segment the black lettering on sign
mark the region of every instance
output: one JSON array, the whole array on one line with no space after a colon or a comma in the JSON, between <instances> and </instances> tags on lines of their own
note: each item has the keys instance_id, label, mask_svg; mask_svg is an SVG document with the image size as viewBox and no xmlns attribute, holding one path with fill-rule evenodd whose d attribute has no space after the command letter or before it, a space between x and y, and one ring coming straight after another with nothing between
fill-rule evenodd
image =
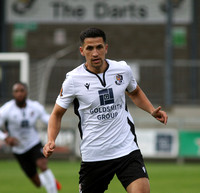
<instances>
[{"instance_id":1,"label":"black lettering on sign","mask_svg":"<svg viewBox=\"0 0 200 193\"><path fill-rule=\"evenodd\" d=\"M51 5L53 9L53 17L56 18L63 18L67 17L70 18L68 17L80 18L84 17L85 13L86 15L86 11L85 7L81 6L82 5L73 6L66 4L68 3L60 2L55 2L51 3Z\"/></svg>"},{"instance_id":2,"label":"black lettering on sign","mask_svg":"<svg viewBox=\"0 0 200 193\"><path fill-rule=\"evenodd\" d=\"M121 6L117 5L110 5L104 2L99 2L94 5L94 11L95 17L100 19L111 18L117 18L121 19L126 18L137 18L135 19L146 18L148 15L148 10L146 6L138 6L132 3L130 4Z\"/></svg>"}]
</instances>

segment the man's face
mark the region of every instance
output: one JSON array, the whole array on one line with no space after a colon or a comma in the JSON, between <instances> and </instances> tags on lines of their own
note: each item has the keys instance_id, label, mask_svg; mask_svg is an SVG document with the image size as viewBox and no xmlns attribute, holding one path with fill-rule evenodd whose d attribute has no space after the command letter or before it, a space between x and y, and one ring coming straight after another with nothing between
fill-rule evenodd
<instances>
[{"instance_id":1,"label":"man's face","mask_svg":"<svg viewBox=\"0 0 200 193\"><path fill-rule=\"evenodd\" d=\"M105 44L102 37L97 37L93 38L86 38L84 41L83 45L80 47L80 51L81 55L85 57L86 61L86 64L90 67L88 68L96 69L100 69L102 66L105 60L105 55L107 54L108 46L109 45Z\"/></svg>"},{"instance_id":2,"label":"man's face","mask_svg":"<svg viewBox=\"0 0 200 193\"><path fill-rule=\"evenodd\" d=\"M15 84L13 87L13 96L17 103L24 103L26 99L27 95L27 91L25 87L23 85L19 84Z\"/></svg>"}]
</instances>

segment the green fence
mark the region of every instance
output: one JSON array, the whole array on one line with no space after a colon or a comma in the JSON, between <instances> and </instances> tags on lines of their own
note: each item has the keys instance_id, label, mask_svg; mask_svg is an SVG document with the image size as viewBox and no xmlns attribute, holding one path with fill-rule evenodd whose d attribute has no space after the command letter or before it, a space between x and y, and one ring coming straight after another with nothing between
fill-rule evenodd
<instances>
[{"instance_id":1,"label":"green fence","mask_svg":"<svg viewBox=\"0 0 200 193\"><path fill-rule=\"evenodd\" d=\"M183 130L179 132L179 156L184 157L199 157L200 159L200 131L189 131Z\"/></svg>"}]
</instances>

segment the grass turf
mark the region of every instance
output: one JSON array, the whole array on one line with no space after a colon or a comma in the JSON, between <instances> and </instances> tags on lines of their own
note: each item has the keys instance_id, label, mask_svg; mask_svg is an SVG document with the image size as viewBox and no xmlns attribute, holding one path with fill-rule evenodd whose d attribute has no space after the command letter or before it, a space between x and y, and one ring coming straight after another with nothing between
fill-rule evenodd
<instances>
[{"instance_id":1,"label":"grass turf","mask_svg":"<svg viewBox=\"0 0 200 193\"><path fill-rule=\"evenodd\" d=\"M200 164L184 164L178 165L175 163L153 163L147 162L146 164L150 179L151 189L151 193L200 193ZM43 188L37 189L29 180L23 173L15 160L0 160L0 193L45 193L45 190ZM49 165L56 177L62 184L62 189L60 193L78 193L78 180L79 162L55 161L50 160ZM116 176L112 181L106 193L121 193L126 192L121 185Z\"/></svg>"}]
</instances>

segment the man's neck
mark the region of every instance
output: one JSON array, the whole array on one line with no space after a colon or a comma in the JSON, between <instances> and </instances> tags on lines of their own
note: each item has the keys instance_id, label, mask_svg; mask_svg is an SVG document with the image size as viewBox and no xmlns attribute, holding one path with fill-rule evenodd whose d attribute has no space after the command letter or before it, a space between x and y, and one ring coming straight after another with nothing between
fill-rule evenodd
<instances>
[{"instance_id":1,"label":"man's neck","mask_svg":"<svg viewBox=\"0 0 200 193\"><path fill-rule=\"evenodd\" d=\"M26 106L26 101L22 102L17 102L16 100L16 105L20 108L25 108Z\"/></svg>"},{"instance_id":2,"label":"man's neck","mask_svg":"<svg viewBox=\"0 0 200 193\"><path fill-rule=\"evenodd\" d=\"M87 66L87 62L85 65L88 70L96 74L103 73L105 72L108 66L108 64L105 59L104 62L102 66L98 68L97 66L97 68L89 66L88 64Z\"/></svg>"}]
</instances>

